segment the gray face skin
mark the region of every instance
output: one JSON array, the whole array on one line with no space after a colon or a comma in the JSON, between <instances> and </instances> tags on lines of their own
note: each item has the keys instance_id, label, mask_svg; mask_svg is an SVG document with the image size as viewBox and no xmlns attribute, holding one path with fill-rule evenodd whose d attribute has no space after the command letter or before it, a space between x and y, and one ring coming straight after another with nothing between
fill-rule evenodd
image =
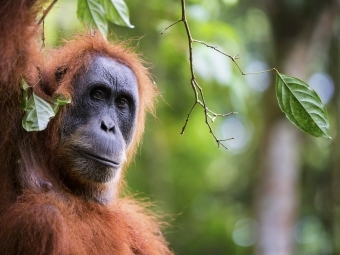
<instances>
[{"instance_id":1,"label":"gray face skin","mask_svg":"<svg viewBox=\"0 0 340 255\"><path fill-rule=\"evenodd\" d=\"M89 197L97 197L102 195L96 194L96 189L100 189L102 193L106 188L99 185L112 182L118 174L126 158L125 154L127 147L131 141L135 129L138 104L138 86L136 78L132 71L125 65L115 60L106 57L98 56L93 61L86 72L78 77L75 82L74 94L72 102L62 120L61 137L61 145L58 151L58 157L61 168L61 173L63 180L69 188L77 193L86 194L87 190L82 189L91 189Z\"/></svg>"}]
</instances>

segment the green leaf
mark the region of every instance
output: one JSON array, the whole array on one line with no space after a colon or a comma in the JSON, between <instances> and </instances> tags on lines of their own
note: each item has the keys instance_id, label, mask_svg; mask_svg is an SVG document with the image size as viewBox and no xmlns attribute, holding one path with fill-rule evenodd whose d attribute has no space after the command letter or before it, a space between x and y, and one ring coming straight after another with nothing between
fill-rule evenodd
<instances>
[{"instance_id":1,"label":"green leaf","mask_svg":"<svg viewBox=\"0 0 340 255\"><path fill-rule=\"evenodd\" d=\"M22 76L21 75L20 82L20 86L21 86L23 90L27 92L27 91L30 87L26 82Z\"/></svg>"},{"instance_id":2,"label":"green leaf","mask_svg":"<svg viewBox=\"0 0 340 255\"><path fill-rule=\"evenodd\" d=\"M113 23L117 25L124 26L131 28L135 27L130 23L129 18L129 11L127 6L124 0L101 0L101 2L103 6L106 13L106 18Z\"/></svg>"},{"instance_id":3,"label":"green leaf","mask_svg":"<svg viewBox=\"0 0 340 255\"><path fill-rule=\"evenodd\" d=\"M77 16L80 21L91 26L93 26L98 29L105 38L106 38L108 31L108 26L105 15L105 11L99 0L78 0L77 11Z\"/></svg>"},{"instance_id":4,"label":"green leaf","mask_svg":"<svg viewBox=\"0 0 340 255\"><path fill-rule=\"evenodd\" d=\"M316 92L309 87L306 83L296 78L277 72L276 81L276 94L279 105L281 109L289 120L299 128L309 134L318 137L323 137L330 138L329 133L329 122L327 112L319 97Z\"/></svg>"},{"instance_id":5,"label":"green leaf","mask_svg":"<svg viewBox=\"0 0 340 255\"><path fill-rule=\"evenodd\" d=\"M55 115L54 111L51 105L47 102L35 94L33 93L31 97L29 98L27 102L26 111L22 121L22 125L25 130L29 132L30 131L40 131L45 129L50 119L54 117Z\"/></svg>"},{"instance_id":6,"label":"green leaf","mask_svg":"<svg viewBox=\"0 0 340 255\"><path fill-rule=\"evenodd\" d=\"M59 111L59 107L67 104L71 103L71 99L69 98L67 98L62 95L58 95L53 97L53 102L54 106L53 108L55 115Z\"/></svg>"},{"instance_id":7,"label":"green leaf","mask_svg":"<svg viewBox=\"0 0 340 255\"><path fill-rule=\"evenodd\" d=\"M22 102L21 109L26 110L27 104L27 100L28 96L27 92L30 87L26 82L22 76L21 75L20 81L20 85L23 90L22 98Z\"/></svg>"}]
</instances>

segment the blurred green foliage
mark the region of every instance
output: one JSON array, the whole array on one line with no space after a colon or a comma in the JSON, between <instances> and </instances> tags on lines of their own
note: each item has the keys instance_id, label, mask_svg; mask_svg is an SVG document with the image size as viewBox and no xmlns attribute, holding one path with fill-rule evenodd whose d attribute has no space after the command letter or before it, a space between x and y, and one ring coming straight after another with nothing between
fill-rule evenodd
<instances>
[{"instance_id":1,"label":"blurred green foliage","mask_svg":"<svg viewBox=\"0 0 340 255\"><path fill-rule=\"evenodd\" d=\"M218 113L239 112L229 117L219 119L212 125L218 137L236 139L224 143L228 149L218 148L204 121L204 115L199 107L194 110L184 135L179 134L194 100L191 88L186 34L181 23L172 27L161 36L160 32L167 26L181 17L181 6L179 0L161 1L157 0L139 1L126 0L130 13L130 22L135 25L134 29L112 26L108 28L115 38L131 40L131 45L136 46L148 62L155 81L162 95L159 99L156 118L149 116L142 145L138 152L127 173L127 180L130 192L142 198L149 197L155 204L160 212L170 216L171 222L165 233L172 249L178 254L222 254L245 255L251 254L256 237L256 223L254 215L254 193L258 178L257 164L259 157L258 152L264 137L264 116L275 109L263 109L262 101L267 88L273 86L273 78L270 73L243 77L235 66L225 57L201 45L194 45L194 64L199 83L203 88L209 108ZM213 45L230 55L240 54L241 58L238 63L246 71L259 71L269 68L274 61L273 33L267 15L251 1L227 0L187 0L187 8L189 23L193 37ZM329 148L331 141L312 138L305 138L306 145L303 150L301 188L301 218L294 233L299 254L329 254L330 245L329 230L325 221L329 215L324 210L324 197L325 187L331 182L329 177L331 152ZM60 0L48 16L45 23L46 46L52 47L60 44L64 38L84 29L76 17L76 1ZM332 107L330 115L333 119L336 112ZM298 1L292 1L296 4L291 8L299 8ZM317 234L317 238L311 236L312 232Z\"/></svg>"}]
</instances>

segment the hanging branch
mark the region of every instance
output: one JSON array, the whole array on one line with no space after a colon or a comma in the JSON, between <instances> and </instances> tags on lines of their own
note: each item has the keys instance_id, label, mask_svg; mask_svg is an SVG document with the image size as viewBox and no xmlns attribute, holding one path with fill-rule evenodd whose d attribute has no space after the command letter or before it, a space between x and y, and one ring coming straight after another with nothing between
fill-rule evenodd
<instances>
[{"instance_id":1,"label":"hanging branch","mask_svg":"<svg viewBox=\"0 0 340 255\"><path fill-rule=\"evenodd\" d=\"M45 48L45 19L48 14L56 3L57 1L58 0L53 0L47 8L47 9L44 10L41 18L39 19L38 24L38 25L42 24L42 39L41 37L42 41L42 48Z\"/></svg>"},{"instance_id":2,"label":"hanging branch","mask_svg":"<svg viewBox=\"0 0 340 255\"><path fill-rule=\"evenodd\" d=\"M214 138L218 146L226 147L223 142L234 139L235 138L220 139L216 136L210 124L209 119L214 122L217 117L226 117L237 112L231 112L226 114L222 114L216 113L210 110L207 105L204 95L202 87L197 82L194 70L193 63L193 42L202 44L219 52L229 57L236 63L235 60L239 56L232 57L220 51L215 47L209 45L201 41L196 40L192 37L188 23L186 15L185 0L181 0L182 6L182 15L181 19L175 22L169 26L164 29L161 33L162 34L168 29L173 26L182 21L185 27L188 40L189 54L189 58L191 77L191 86L194 92L195 97L195 101L188 114L181 132L180 134L184 134L186 128L190 118L191 113L197 105L202 107L205 117L205 122L211 134Z\"/></svg>"},{"instance_id":3,"label":"hanging branch","mask_svg":"<svg viewBox=\"0 0 340 255\"><path fill-rule=\"evenodd\" d=\"M205 115L205 122L208 127L218 146L222 146L226 148L222 142L233 139L234 138L222 139L218 139L215 134L209 122L209 118L213 123L217 116L218 117L228 116L236 112L231 112L227 114L218 114L208 109L206 101L204 97L203 90L199 85L196 79L193 66L193 43L199 43L218 52L231 59L241 73L243 75L254 74L258 74L272 71L276 71L276 95L280 109L294 125L303 131L313 136L330 138L329 133L329 123L327 111L320 98L314 90L310 88L308 84L292 76L289 76L281 73L275 68L257 72L244 73L236 61L240 55L232 56L221 51L216 47L210 45L202 41L196 40L192 38L186 15L185 0L181 0L182 18L167 27L161 32L161 35L167 30L178 23L183 22L185 27L188 40L189 52L189 58L191 77L191 84L195 97L195 101L188 114L181 132L183 135L192 112L194 108L198 105L202 107Z\"/></svg>"},{"instance_id":4,"label":"hanging branch","mask_svg":"<svg viewBox=\"0 0 340 255\"><path fill-rule=\"evenodd\" d=\"M48 9L44 10L42 16L38 22L38 25L40 25L45 19L47 15L51 10L58 0L53 0L47 8Z\"/></svg>"}]
</instances>

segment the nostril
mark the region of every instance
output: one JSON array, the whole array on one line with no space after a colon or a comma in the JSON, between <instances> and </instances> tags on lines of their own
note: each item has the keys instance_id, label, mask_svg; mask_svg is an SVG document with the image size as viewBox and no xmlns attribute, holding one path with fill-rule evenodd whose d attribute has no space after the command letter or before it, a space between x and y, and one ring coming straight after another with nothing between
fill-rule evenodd
<instances>
[{"instance_id":1,"label":"nostril","mask_svg":"<svg viewBox=\"0 0 340 255\"><path fill-rule=\"evenodd\" d=\"M101 129L105 131L106 132L115 132L115 127L114 122L110 119L105 119L101 121Z\"/></svg>"},{"instance_id":2,"label":"nostril","mask_svg":"<svg viewBox=\"0 0 340 255\"><path fill-rule=\"evenodd\" d=\"M101 124L101 129L107 132L108 130L108 128L104 121L102 121Z\"/></svg>"},{"instance_id":3,"label":"nostril","mask_svg":"<svg viewBox=\"0 0 340 255\"><path fill-rule=\"evenodd\" d=\"M113 125L112 127L108 129L108 132L113 132L114 134L115 130L115 126Z\"/></svg>"}]
</instances>

